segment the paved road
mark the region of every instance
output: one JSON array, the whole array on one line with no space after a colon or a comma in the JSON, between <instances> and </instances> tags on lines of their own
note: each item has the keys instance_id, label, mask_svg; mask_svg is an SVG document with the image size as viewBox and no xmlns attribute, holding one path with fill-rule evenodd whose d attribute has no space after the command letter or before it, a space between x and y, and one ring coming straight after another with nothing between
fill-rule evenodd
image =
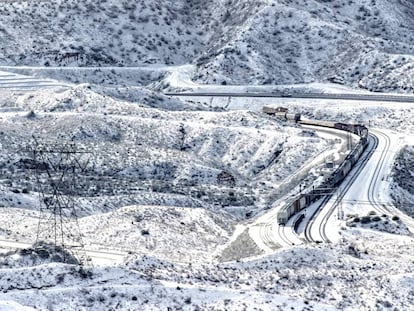
<instances>
[{"instance_id":1,"label":"paved road","mask_svg":"<svg viewBox=\"0 0 414 311\"><path fill-rule=\"evenodd\" d=\"M398 102L414 103L414 96L406 95L376 94L338 94L316 93L302 93L288 94L288 95L280 93L264 92L241 93L227 92L219 92L215 93L211 92L176 92L178 93L168 92L164 94L168 96L187 97L247 97L270 98L281 98L314 99L324 99L343 100L366 101Z\"/></svg>"},{"instance_id":2,"label":"paved road","mask_svg":"<svg viewBox=\"0 0 414 311\"><path fill-rule=\"evenodd\" d=\"M337 94L315 93L299 93L289 94L285 93L263 92L240 93L230 92L185 92L175 93L169 92L164 95L182 97L186 96L191 97L245 97L270 98L315 99L349 100L360 101L374 101L391 102L414 103L414 96L402 95L376 94ZM275 214L269 215L265 222L257 226L258 231L255 237L260 236L263 246L272 249L276 246L281 245L287 245L300 242L297 236L278 227L275 223ZM0 88L22 90L29 90L59 86L66 86L66 84L58 82L54 80L37 78L0 71ZM125 255L127 254L108 250L104 251L87 250L86 252L92 259L95 264L112 264L121 262ZM26 248L31 246L29 244L4 240L0 240L0 247L7 248Z\"/></svg>"}]
</instances>

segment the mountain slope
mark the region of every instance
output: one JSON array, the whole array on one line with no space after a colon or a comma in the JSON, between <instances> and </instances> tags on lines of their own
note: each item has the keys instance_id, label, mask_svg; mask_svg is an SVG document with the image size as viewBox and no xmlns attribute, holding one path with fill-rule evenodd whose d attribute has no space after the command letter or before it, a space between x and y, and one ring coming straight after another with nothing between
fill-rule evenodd
<instances>
[{"instance_id":1,"label":"mountain slope","mask_svg":"<svg viewBox=\"0 0 414 311\"><path fill-rule=\"evenodd\" d=\"M213 1L125 1L121 3L111 0L98 2L74 0L70 2L57 0L41 2L5 1L0 9L3 18L0 30L0 63L15 65L95 65L136 66L154 64L176 65L194 62L200 67L193 79L208 83L279 84L330 80L335 82L376 91L395 91L412 92L414 88L413 74L414 62L412 42L414 37L413 2L402 0L392 2L385 0L344 1L340 0L308 0L304 1L288 0L279 1L273 0L255 2L227 0Z\"/></svg>"},{"instance_id":2,"label":"mountain slope","mask_svg":"<svg viewBox=\"0 0 414 311\"><path fill-rule=\"evenodd\" d=\"M167 64L189 63L212 41L216 46L218 37L225 43L226 39L221 37L228 24L233 28L243 24L257 4L252 5L247 1L221 1L213 3L212 1L128 1L82 1L78 0L68 1L53 0L37 3L14 1L6 1L0 9L3 18L0 36L2 42L0 58L4 64L27 64L66 65L70 64L93 65L133 65L158 63ZM230 22L222 24L226 5L230 5L238 17Z\"/></svg>"},{"instance_id":3,"label":"mountain slope","mask_svg":"<svg viewBox=\"0 0 414 311\"><path fill-rule=\"evenodd\" d=\"M229 43L207 61L203 63L197 79L207 82L229 81L233 83L289 83L308 82L329 80L372 90L412 90L411 72L413 60L413 50L411 45L414 25L411 18L413 3L399 1L397 5L385 1L312 1L275 1L258 13L250 24L245 27L238 37Z\"/></svg>"}]
</instances>

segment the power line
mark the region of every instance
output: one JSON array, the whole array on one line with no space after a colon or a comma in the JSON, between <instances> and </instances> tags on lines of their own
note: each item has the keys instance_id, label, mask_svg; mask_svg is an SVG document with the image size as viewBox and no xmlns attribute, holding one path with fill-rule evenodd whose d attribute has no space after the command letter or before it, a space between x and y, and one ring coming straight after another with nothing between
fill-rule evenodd
<instances>
[{"instance_id":1,"label":"power line","mask_svg":"<svg viewBox=\"0 0 414 311\"><path fill-rule=\"evenodd\" d=\"M39 195L39 217L36 238L36 245L42 243L52 243L56 250L63 250L63 261L67 262L72 260L69 255L74 256L80 264L86 264L88 261L84 247L83 238L79 225L77 213L75 206L75 197L78 191L77 186L79 175L85 172L92 156L89 151L79 147L75 142L49 141L40 141L34 136L33 141L31 145L27 147L27 151L32 158L32 169L37 185L37 191Z\"/></svg>"}]
</instances>

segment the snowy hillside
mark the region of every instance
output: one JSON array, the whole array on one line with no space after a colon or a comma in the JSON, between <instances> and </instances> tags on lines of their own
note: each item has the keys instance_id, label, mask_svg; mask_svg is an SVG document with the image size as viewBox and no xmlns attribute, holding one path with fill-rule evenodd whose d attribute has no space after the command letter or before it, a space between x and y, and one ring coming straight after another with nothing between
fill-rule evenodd
<instances>
[{"instance_id":1,"label":"snowy hillside","mask_svg":"<svg viewBox=\"0 0 414 311\"><path fill-rule=\"evenodd\" d=\"M413 269L412 265L413 239L408 237L398 237L383 233L378 240L378 232L347 229L341 242L335 245L328 244L315 246L296 247L280 251L276 254L244 262L204 264L194 263L176 263L149 256L131 256L126 264L118 267L86 268L51 262L44 253L37 254L30 249L1 256L0 265L1 270L0 295L3 304L17 305L15 310L22 310L22 305L42 310L109 310L113 309L124 310L136 309L147 310L173 309L188 310L350 310L409 310L413 304ZM31 266L25 266L30 260L36 262Z\"/></svg>"},{"instance_id":2,"label":"snowy hillside","mask_svg":"<svg viewBox=\"0 0 414 311\"><path fill-rule=\"evenodd\" d=\"M54 1L36 2L4 1L0 10L3 17L0 32L0 63L4 65L113 66L133 66L197 64L198 69L193 78L199 82L235 84L280 84L319 81L329 81L375 91L388 91L413 92L414 51L412 47L414 24L413 19L414 3L403 0L392 2L385 0L339 1L314 0L226 1L123 1ZM137 83L142 83L142 79L137 78Z\"/></svg>"},{"instance_id":3,"label":"snowy hillside","mask_svg":"<svg viewBox=\"0 0 414 311\"><path fill-rule=\"evenodd\" d=\"M72 141L92 151L91 166L79 179L81 185L76 200L80 228L87 249L122 251L127 261L123 265L112 267L78 267L61 263L62 254L32 248L0 254L1 304L17 309L27 308L64 310L131 309L143 306L144 311L166 307L188 310L232 310L260 308L264 310L309 309L324 310L409 308L412 304L412 270L409 264L412 256L412 235L398 217L376 214L347 215L346 223L341 224L339 242L334 244L300 246L278 250L272 255L265 256L246 230L249 218L262 213L283 195L297 191L297 183L304 180L310 182L319 177L318 171L301 172L295 181L288 178L324 151L337 148L337 142L281 120L256 112L265 104L256 99L253 104L244 99L232 100L229 109L251 104L251 111L198 111L196 102L179 102L148 91L143 102L124 101L92 91L100 85L67 85L56 89L38 86L39 90L20 92L2 90L0 105L1 164L0 197L1 239L33 243L38 222L38 198L25 147L33 143L32 135L43 141ZM365 123L397 129L402 135L412 133L412 122L404 116L412 114L412 108L397 109L393 104L373 104L362 106L357 103L341 103L341 109L329 102L302 103L294 99L279 99L283 105L303 113L305 117ZM411 147L406 147L397 160L395 181L400 190L410 192L409 176ZM253 255L262 255L246 261L222 262Z\"/></svg>"},{"instance_id":4,"label":"snowy hillside","mask_svg":"<svg viewBox=\"0 0 414 311\"><path fill-rule=\"evenodd\" d=\"M208 1L125 1L121 3L117 1L64 1L54 0L37 4L29 2L7 1L2 5L1 13L5 18L1 30L2 38L10 43L2 47L1 57L4 63L17 64L51 64L65 65L72 64L95 65L130 65L159 63L164 64L178 64L190 62L204 50L217 43L216 39L225 42L221 35L230 30L226 37L230 38L233 32L257 11L257 4L249 4L249 1L220 1L216 2ZM227 26L223 26L229 10L237 16L227 22Z\"/></svg>"},{"instance_id":5,"label":"snowy hillside","mask_svg":"<svg viewBox=\"0 0 414 311\"><path fill-rule=\"evenodd\" d=\"M412 310L414 303L414 161L414 105L386 94L377 97L390 102L364 101L362 96L342 99L295 98L295 92L365 94L371 91L414 93L414 1L405 0L177 0L107 1L57 0L40 1L0 0L0 261L0 310L307 310ZM348 153L362 137L331 128L319 128L263 112L263 106L284 107L305 119L366 125L369 130L365 152L359 157ZM264 91L284 94L280 97L198 96L166 96L167 92L190 91L247 93ZM284 223L279 212L287 207L298 212ZM324 207L317 191L329 193ZM316 188L330 177L336 182Z\"/></svg>"},{"instance_id":6,"label":"snowy hillside","mask_svg":"<svg viewBox=\"0 0 414 311\"><path fill-rule=\"evenodd\" d=\"M299 172L311 159L334 147L337 142L314 135L307 135L298 127L260 113L244 111L218 112L193 110L194 106L147 91L141 103L120 100L94 92L89 85L67 86L63 89L44 89L21 93L3 91L0 103L1 166L0 199L2 226L0 230L5 238L33 244L38 222L38 200L36 176L32 163L32 155L26 150L34 145L33 137L44 144L54 145L71 141L87 152L88 167L77 179L76 208L85 243L93 248L105 248L108 244L113 249L136 253L150 252L158 257L173 260L211 260L218 257L233 233L236 222L253 216L271 207L277 199L288 193L294 194L301 179L306 177L305 183L311 183L320 176L316 171ZM296 148L302 146L301 152Z\"/></svg>"},{"instance_id":7,"label":"snowy hillside","mask_svg":"<svg viewBox=\"0 0 414 311\"><path fill-rule=\"evenodd\" d=\"M413 165L414 145L406 145L400 152L397 158L393 173L393 178L395 182L393 185L392 195L398 207L412 217L414 214L414 185L413 181L414 173Z\"/></svg>"},{"instance_id":8,"label":"snowy hillside","mask_svg":"<svg viewBox=\"0 0 414 311\"><path fill-rule=\"evenodd\" d=\"M190 194L196 202L206 197L210 203L215 201L220 204L244 206L254 205L258 198L251 185L274 182L264 186L270 191L304 163L307 158L329 147L327 143L318 138L300 136L302 130L294 127L288 128L261 114L242 111L238 112L198 112L186 111L174 112L150 108L142 104L118 101L110 97L97 94L82 85L57 94L45 95L45 91L19 96L4 97L2 104L6 112L12 103L14 112L3 113L1 126L4 167L7 178L16 178L16 170L23 169L23 176L25 167L22 162L28 155L21 152L31 141L33 135L41 139L74 141L92 152L93 158L89 180L96 175L110 178L99 187L113 195L141 191L154 190L158 193ZM155 99L157 106L177 108L175 101ZM295 146L300 143L305 143L304 154L297 154ZM90 196L94 192L89 190L82 196ZM14 157L17 152L22 159ZM128 188L124 187L125 183L129 184ZM50 136L50 130L55 136ZM211 201L212 196L217 198Z\"/></svg>"},{"instance_id":9,"label":"snowy hillside","mask_svg":"<svg viewBox=\"0 0 414 311\"><path fill-rule=\"evenodd\" d=\"M209 82L227 81L231 83L248 83L266 84L295 83L331 80L335 82L378 91L413 90L412 71L414 59L412 55L413 20L411 16L414 5L408 1L389 2L385 0L371 1L296 1L289 0L285 1L272 1L257 14L243 29L237 37L204 62L198 79Z\"/></svg>"}]
</instances>

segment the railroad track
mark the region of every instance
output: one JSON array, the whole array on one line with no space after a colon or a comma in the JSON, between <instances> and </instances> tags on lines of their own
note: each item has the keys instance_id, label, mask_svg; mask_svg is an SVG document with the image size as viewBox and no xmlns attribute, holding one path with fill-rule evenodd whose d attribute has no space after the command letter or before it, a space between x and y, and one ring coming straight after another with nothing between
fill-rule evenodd
<instances>
[{"instance_id":1,"label":"railroad track","mask_svg":"<svg viewBox=\"0 0 414 311\"><path fill-rule=\"evenodd\" d=\"M323 206L325 206L332 197L332 195L327 195L317 203L319 206L314 213L309 219L310 223L305 228L305 238L301 239L295 229L293 224L295 223L297 218L301 214L297 214L293 219L289 220L290 224L283 226L279 226L276 233L275 227L278 223L277 214L274 214L267 219L265 224L261 224L259 231L260 236L265 245L271 249L277 248L279 246L290 246L304 243L305 242L310 242L323 241L330 242L325 232L326 230L326 224L328 220L333 213L337 204L337 201L328 213L324 215L324 219L319 229L319 238L312 237L312 229L314 226L315 220L321 212ZM359 161L363 160L364 164L368 160L370 153L364 152ZM355 167L359 172L364 167L359 164L355 164L353 172L355 172ZM349 181L350 184L355 180L356 176Z\"/></svg>"},{"instance_id":2,"label":"railroad track","mask_svg":"<svg viewBox=\"0 0 414 311\"><path fill-rule=\"evenodd\" d=\"M359 165L359 172L352 175L350 180L346 180L346 184L343 189L342 193L319 222L318 230L320 239L326 242L329 242L326 232L326 227L329 220L340 202L346 195L351 186L366 165L368 160L374 152L378 153L375 166L370 177L366 194L367 199L362 200L344 200L359 205L369 205L374 211L380 215L397 215L404 224L414 233L414 219L407 215L396 207L392 202L383 202L379 200L378 190L384 177L384 167L394 159L389 158L391 153L391 138L384 132L376 130L370 130L370 138L373 143L365 157ZM305 237L306 241L314 242L318 239L311 234L316 231L311 227L315 226L315 220L319 214L308 224L308 226L305 231Z\"/></svg>"},{"instance_id":3,"label":"railroad track","mask_svg":"<svg viewBox=\"0 0 414 311\"><path fill-rule=\"evenodd\" d=\"M390 140L388 136L380 132L377 132L377 135L381 135L385 140L385 144L384 149L382 149L378 164L375 168L373 175L373 177L370 182L368 189L368 200L371 204L379 213L383 213L384 211L380 205L376 203L375 192L376 186L378 183L380 177L380 173L387 153L389 149L390 144Z\"/></svg>"},{"instance_id":4,"label":"railroad track","mask_svg":"<svg viewBox=\"0 0 414 311\"><path fill-rule=\"evenodd\" d=\"M319 237L317 238L313 236L312 232L318 218L322 213L323 209L333 197L334 193L326 196L320 200L319 206L311 216L309 221L305 229L305 241L309 243L316 242L330 242L326 232L327 223L333 214L336 210L341 201L354 182L358 177L361 172L364 168L370 158L377 148L379 140L375 135L371 134L369 135L371 142L358 162L354 167L350 174L344 181L340 188L342 187L340 193L325 214L323 214L317 229Z\"/></svg>"},{"instance_id":5,"label":"railroad track","mask_svg":"<svg viewBox=\"0 0 414 311\"><path fill-rule=\"evenodd\" d=\"M324 198L319 200L318 202L319 206L315 209L315 212L311 215L309 220L305 228L304 233L304 241L308 243L321 242L320 239L313 237L312 233L312 229L315 224L315 221L320 213L322 208L328 202L331 197L332 196L325 196Z\"/></svg>"},{"instance_id":6,"label":"railroad track","mask_svg":"<svg viewBox=\"0 0 414 311\"><path fill-rule=\"evenodd\" d=\"M271 249L276 249L282 247L294 245L295 244L291 241L289 239L282 230L280 226L277 229L277 231L279 239L274 240L276 239L273 233L275 228L276 225L277 227L277 218L274 216L269 219L269 221L264 225L260 226L259 233L262 240L265 245Z\"/></svg>"},{"instance_id":7,"label":"railroad track","mask_svg":"<svg viewBox=\"0 0 414 311\"><path fill-rule=\"evenodd\" d=\"M284 243L286 243L287 246L290 246L295 245L295 242L289 239L289 238L286 234L285 230L287 230L287 227L283 226L279 226L278 229L278 233Z\"/></svg>"},{"instance_id":8,"label":"railroad track","mask_svg":"<svg viewBox=\"0 0 414 311\"><path fill-rule=\"evenodd\" d=\"M274 250L283 247L297 245L303 243L299 237L294 230L293 226L279 226L277 220L277 213L273 213L266 221L267 222L259 224L259 234L262 241L269 249ZM288 232L289 229L292 232Z\"/></svg>"},{"instance_id":9,"label":"railroad track","mask_svg":"<svg viewBox=\"0 0 414 311\"><path fill-rule=\"evenodd\" d=\"M285 246L283 245L279 245L274 241L272 233L272 228L273 224L271 223L267 223L267 224L261 227L260 230L260 235L262 239L266 246L272 249L278 248L280 246Z\"/></svg>"},{"instance_id":10,"label":"railroad track","mask_svg":"<svg viewBox=\"0 0 414 311\"><path fill-rule=\"evenodd\" d=\"M358 177L377 148L379 144L379 136L385 140L386 145L383 151L377 151L382 153L376 166L374 174L372 178L369 182L368 197L368 202L380 213L392 214L397 215L414 231L414 220L397 209L390 203L381 203L377 201L375 194L378 184L381 180L383 170L385 166L383 162L389 152L390 138L385 134L379 131L375 131L374 135L370 134L370 149L366 150L352 171L341 186L341 192L332 204L329 209L322 212L324 206L332 199L332 195L327 196L319 201L319 206L311 216L304 232L305 236L304 241L309 242L323 241L330 242L329 238L327 234L327 224L342 200ZM327 99L369 101L398 102L414 103L414 96L378 94L330 94L308 93L296 93L288 94L281 92L253 92L249 93L245 92L201 92L175 93L166 93L165 95L173 96L208 97L243 97L292 98L298 98ZM287 228L278 228L278 238L285 244L293 243L286 234ZM272 238L268 231L265 235L267 240ZM315 228L316 224L316 219L318 219L318 227ZM266 231L272 230L266 227Z\"/></svg>"}]
</instances>

